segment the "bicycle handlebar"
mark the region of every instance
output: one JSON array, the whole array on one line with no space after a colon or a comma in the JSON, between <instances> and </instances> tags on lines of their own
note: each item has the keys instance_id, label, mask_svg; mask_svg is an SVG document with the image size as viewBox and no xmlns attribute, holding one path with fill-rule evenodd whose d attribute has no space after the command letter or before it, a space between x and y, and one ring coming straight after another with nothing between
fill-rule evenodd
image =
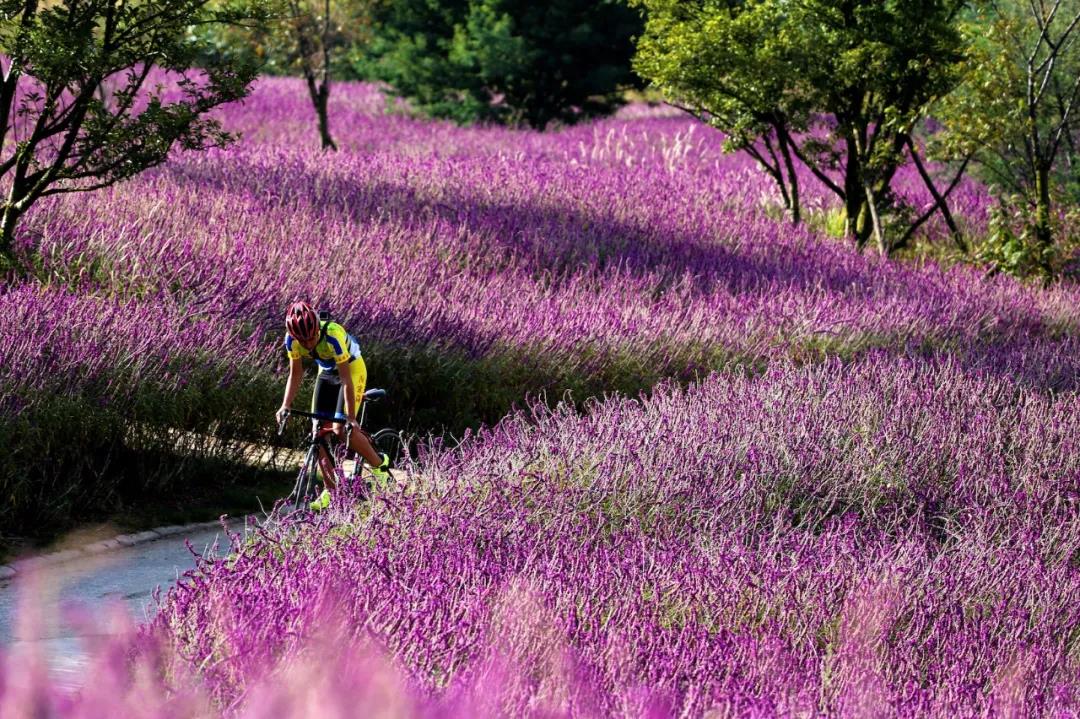
<instances>
[{"instance_id":1,"label":"bicycle handlebar","mask_svg":"<svg viewBox=\"0 0 1080 719\"><path fill-rule=\"evenodd\" d=\"M286 422L290 416L298 416L305 417L317 420L334 422L343 421L336 414L332 415L324 413L315 413L290 409L286 411L285 416L278 426L278 433L279 437L283 433ZM385 389L374 388L366 391L363 395L363 401L373 402L385 397L387 393Z\"/></svg>"}]
</instances>

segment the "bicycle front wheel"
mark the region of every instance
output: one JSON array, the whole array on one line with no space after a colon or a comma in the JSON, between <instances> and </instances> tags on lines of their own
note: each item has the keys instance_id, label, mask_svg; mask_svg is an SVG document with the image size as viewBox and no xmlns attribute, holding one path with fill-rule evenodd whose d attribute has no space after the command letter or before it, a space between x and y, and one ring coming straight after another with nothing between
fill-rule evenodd
<instances>
[{"instance_id":1,"label":"bicycle front wheel","mask_svg":"<svg viewBox=\"0 0 1080 719\"><path fill-rule=\"evenodd\" d=\"M293 510L298 511L307 509L310 501L314 498L316 485L316 472L318 464L318 450L317 446L311 446L308 451L299 471L292 497Z\"/></svg>"}]
</instances>

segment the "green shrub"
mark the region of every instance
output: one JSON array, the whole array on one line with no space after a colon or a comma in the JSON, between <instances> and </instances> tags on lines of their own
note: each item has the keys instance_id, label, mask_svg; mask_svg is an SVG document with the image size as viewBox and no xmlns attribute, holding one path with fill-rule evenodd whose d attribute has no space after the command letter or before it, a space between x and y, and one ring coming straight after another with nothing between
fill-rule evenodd
<instances>
[{"instance_id":1,"label":"green shrub","mask_svg":"<svg viewBox=\"0 0 1080 719\"><path fill-rule=\"evenodd\" d=\"M357 61L359 74L385 81L422 113L465 123L484 121L543 128L553 121L570 123L611 111L623 102L625 88L641 85L630 70L631 37L642 29L640 17L621 0L555 0L543 4L516 0L457 0L435 3L424 0L390 0L377 7L375 40Z\"/></svg>"}]
</instances>

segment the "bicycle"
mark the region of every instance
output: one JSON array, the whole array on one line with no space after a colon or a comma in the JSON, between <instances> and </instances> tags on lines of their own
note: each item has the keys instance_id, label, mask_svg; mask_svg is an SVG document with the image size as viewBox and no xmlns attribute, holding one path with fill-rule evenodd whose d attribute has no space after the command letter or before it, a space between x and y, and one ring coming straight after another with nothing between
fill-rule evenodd
<instances>
[{"instance_id":1,"label":"bicycle","mask_svg":"<svg viewBox=\"0 0 1080 719\"><path fill-rule=\"evenodd\" d=\"M316 495L316 480L318 471L322 471L324 478L332 475L340 486L345 478L339 467L343 468L348 450L351 427L346 428L343 441L338 441L337 433L331 425L341 419L330 413L316 413L289 409L278 426L278 436L282 434L290 416L306 417L312 420L312 433L304 443L307 449L292 491L285 501L285 505L295 511L305 511ZM388 455L392 467L400 448L400 437L394 429L384 428L367 436L378 453ZM358 424L361 432L366 432L363 428L367 405L387 397L386 389L371 389L364 392ZM359 479L364 462L356 456L352 474L352 479Z\"/></svg>"}]
</instances>

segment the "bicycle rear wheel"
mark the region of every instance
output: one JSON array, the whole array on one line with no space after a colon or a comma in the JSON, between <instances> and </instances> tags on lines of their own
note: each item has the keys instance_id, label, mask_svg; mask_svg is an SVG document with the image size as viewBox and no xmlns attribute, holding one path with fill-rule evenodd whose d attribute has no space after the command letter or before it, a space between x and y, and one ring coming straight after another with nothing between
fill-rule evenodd
<instances>
[{"instance_id":1,"label":"bicycle rear wheel","mask_svg":"<svg viewBox=\"0 0 1080 719\"><path fill-rule=\"evenodd\" d=\"M384 428L371 435L371 440L374 447L379 454L386 454L389 458L390 466L394 468L400 458L402 451L403 445L400 434L396 430L389 428Z\"/></svg>"}]
</instances>

